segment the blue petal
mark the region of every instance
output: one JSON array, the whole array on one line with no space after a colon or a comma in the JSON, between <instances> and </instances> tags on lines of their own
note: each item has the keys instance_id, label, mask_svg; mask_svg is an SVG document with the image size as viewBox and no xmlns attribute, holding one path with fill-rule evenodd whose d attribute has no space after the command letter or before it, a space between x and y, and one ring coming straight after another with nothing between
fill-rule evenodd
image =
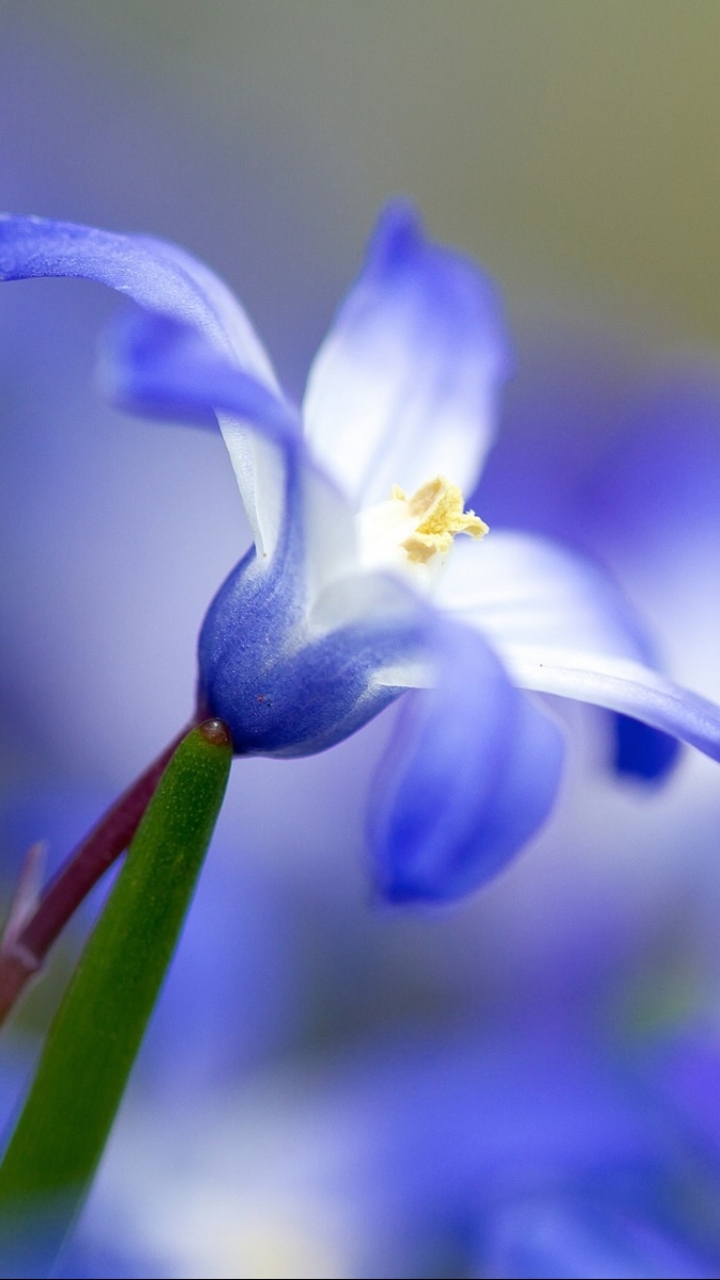
<instances>
[{"instance_id":1,"label":"blue petal","mask_svg":"<svg viewBox=\"0 0 720 1280\"><path fill-rule=\"evenodd\" d=\"M625 662L601 655L569 651L559 655L540 646L505 647L503 655L517 684L524 688L590 703L635 719L663 734L679 739L720 762L720 706L675 684L656 671L637 663Z\"/></svg>"},{"instance_id":2,"label":"blue petal","mask_svg":"<svg viewBox=\"0 0 720 1280\"><path fill-rule=\"evenodd\" d=\"M197 330L157 315L136 311L117 326L105 380L113 399L140 412L184 417L202 424L211 409L220 413L230 451L236 421L242 419L244 433L255 436L257 476L261 481L266 526L282 572L293 580L286 585L292 597L308 609L327 581L354 567L355 541L353 514L329 478L312 462L305 449L297 413L289 403L256 378L226 360L211 347ZM268 541L258 545L257 565L269 565Z\"/></svg>"},{"instance_id":3,"label":"blue petal","mask_svg":"<svg viewBox=\"0 0 720 1280\"><path fill-rule=\"evenodd\" d=\"M147 236L116 233L82 225L32 217L0 215L0 280L8 281L41 277L83 278L107 285L147 309L157 311L202 330L218 348L233 356L234 360L265 383L276 385L270 363L243 309L228 288L209 268L175 245Z\"/></svg>"},{"instance_id":4,"label":"blue petal","mask_svg":"<svg viewBox=\"0 0 720 1280\"><path fill-rule=\"evenodd\" d=\"M636 777L649 782L659 782L665 779L678 762L681 752L680 744L677 739L631 717L621 714L612 714L615 741L614 768L619 774Z\"/></svg>"},{"instance_id":5,"label":"blue petal","mask_svg":"<svg viewBox=\"0 0 720 1280\"><path fill-rule=\"evenodd\" d=\"M107 285L147 309L199 330L216 350L267 389L268 395L279 394L271 365L242 307L223 283L207 267L177 247L150 237L119 234L85 226L36 218L0 215L0 281L52 276L83 278ZM272 552L279 528L277 486L268 482L262 444L247 436L243 419L221 419L220 423L256 543L266 554Z\"/></svg>"},{"instance_id":6,"label":"blue petal","mask_svg":"<svg viewBox=\"0 0 720 1280\"><path fill-rule=\"evenodd\" d=\"M347 581L350 595L357 594L359 605L354 619L320 634L309 622L304 602L302 568L297 572L292 526L275 564L260 574L252 554L236 567L212 603L201 632L199 649L200 691L209 711L228 723L237 754L294 757L320 752L347 738L396 698L402 690L382 683L377 677L387 668L399 666L410 652L417 654L424 642L426 610L399 584L388 578L389 607L368 613L362 608L364 589L372 580L370 575Z\"/></svg>"},{"instance_id":7,"label":"blue petal","mask_svg":"<svg viewBox=\"0 0 720 1280\"><path fill-rule=\"evenodd\" d=\"M101 368L101 381L110 398L128 411L164 417L185 417L198 424L216 425L213 410L232 413L280 445L300 444L301 427L298 415L289 403L255 375L232 364L217 351L196 328L163 315L132 311L113 326Z\"/></svg>"},{"instance_id":8,"label":"blue petal","mask_svg":"<svg viewBox=\"0 0 720 1280\"><path fill-rule=\"evenodd\" d=\"M369 828L376 883L382 895L393 902L452 899L478 886L496 874L540 826L550 810L559 782L563 753L562 737L554 724L511 685L501 664L479 634L466 627L438 622L435 638L436 682L431 689L414 691L405 697L396 732L378 771L372 795Z\"/></svg>"},{"instance_id":9,"label":"blue petal","mask_svg":"<svg viewBox=\"0 0 720 1280\"><path fill-rule=\"evenodd\" d=\"M317 357L309 378L304 411L312 450L351 496L364 504L387 498L394 483L411 492L436 474L445 474L467 492L473 488L494 433L496 392L508 372L509 358L501 306L492 282L466 257L425 240L416 212L399 202L388 207L380 217L369 246L365 264Z\"/></svg>"},{"instance_id":10,"label":"blue petal","mask_svg":"<svg viewBox=\"0 0 720 1280\"><path fill-rule=\"evenodd\" d=\"M164 315L132 308L113 325L100 367L101 383L108 397L127 411L149 416L187 420L198 425L220 427L234 467L261 559L265 562L276 550L289 515L288 494L291 489L291 473L298 468L302 444L298 414L281 394L250 372L229 361L198 329Z\"/></svg>"}]
</instances>

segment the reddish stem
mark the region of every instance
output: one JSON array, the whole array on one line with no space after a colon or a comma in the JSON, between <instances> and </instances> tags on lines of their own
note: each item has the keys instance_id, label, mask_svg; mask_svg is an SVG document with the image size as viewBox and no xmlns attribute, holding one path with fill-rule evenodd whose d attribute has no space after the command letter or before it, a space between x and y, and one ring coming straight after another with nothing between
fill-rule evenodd
<instances>
[{"instance_id":1,"label":"reddish stem","mask_svg":"<svg viewBox=\"0 0 720 1280\"><path fill-rule=\"evenodd\" d=\"M51 881L32 912L18 931L6 936L0 948L0 1024L4 1021L27 982L40 969L49 950L76 909L112 864L129 845L171 757L186 734L199 720L194 719L112 806L68 858Z\"/></svg>"}]
</instances>

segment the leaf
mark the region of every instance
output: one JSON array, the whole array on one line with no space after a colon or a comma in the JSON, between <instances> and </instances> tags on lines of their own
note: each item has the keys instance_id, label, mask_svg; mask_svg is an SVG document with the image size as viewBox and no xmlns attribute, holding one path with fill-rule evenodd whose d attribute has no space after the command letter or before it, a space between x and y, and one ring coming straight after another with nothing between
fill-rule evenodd
<instances>
[{"instance_id":1,"label":"leaf","mask_svg":"<svg viewBox=\"0 0 720 1280\"><path fill-rule=\"evenodd\" d=\"M87 944L63 1002L51 1026L32 1087L0 1168L0 1241L4 1249L1 1275L45 1275L88 1191L178 939L223 798L231 760L231 741L220 721L208 721L188 733L171 760L132 843L124 865L102 915Z\"/></svg>"}]
</instances>

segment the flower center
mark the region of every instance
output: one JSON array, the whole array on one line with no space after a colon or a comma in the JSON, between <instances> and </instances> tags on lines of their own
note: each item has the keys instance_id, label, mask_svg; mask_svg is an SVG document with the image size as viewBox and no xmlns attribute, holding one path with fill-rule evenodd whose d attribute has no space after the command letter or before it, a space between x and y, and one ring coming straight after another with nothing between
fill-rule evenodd
<instances>
[{"instance_id":1,"label":"flower center","mask_svg":"<svg viewBox=\"0 0 720 1280\"><path fill-rule=\"evenodd\" d=\"M448 552L457 533L466 533L478 539L490 532L487 524L472 511L464 511L464 500L461 490L441 475L420 487L409 499L401 488L394 486L390 500L406 505L409 516L418 522L414 530L401 544L411 561L417 563L427 563L434 555Z\"/></svg>"},{"instance_id":2,"label":"flower center","mask_svg":"<svg viewBox=\"0 0 720 1280\"><path fill-rule=\"evenodd\" d=\"M387 566L425 576L429 573L433 577L443 564L457 534L466 533L475 538L480 538L488 532L488 526L472 511L465 511L462 491L443 476L437 476L420 487L409 497L399 486L394 486L389 500L362 510L358 518L362 559L367 567Z\"/></svg>"}]
</instances>

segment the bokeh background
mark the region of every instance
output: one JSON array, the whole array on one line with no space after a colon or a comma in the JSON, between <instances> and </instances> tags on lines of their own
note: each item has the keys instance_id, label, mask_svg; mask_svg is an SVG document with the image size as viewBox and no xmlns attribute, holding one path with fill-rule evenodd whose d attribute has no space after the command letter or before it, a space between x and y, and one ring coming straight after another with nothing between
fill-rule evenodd
<instances>
[{"instance_id":1,"label":"bokeh background","mask_svg":"<svg viewBox=\"0 0 720 1280\"><path fill-rule=\"evenodd\" d=\"M677 1226L689 1193L716 1205L717 1122L711 1105L717 1045L720 796L714 766L688 754L663 792L611 780L602 724L578 716L563 800L547 829L500 880L472 900L440 913L385 912L372 902L364 869L363 820L373 766L393 712L332 752L311 761L239 764L186 938L67 1271L67 1275L427 1275L690 1274L690 1263L655 1240L691 1238L703 1259L718 1248L705 1217ZM487 521L549 532L602 559L650 619L673 675L718 698L720 506L720 10L714 0L362 0L123 0L1 0L0 18L0 207L171 237L211 263L241 295L289 390L299 397L309 362L357 268L378 207L398 191L417 200L434 235L471 253L502 283L518 366L504 403L500 439L476 503ZM0 854L7 888L28 842L45 835L54 861L178 728L191 708L196 632L210 598L248 539L222 441L181 428L126 421L103 405L91 386L97 335L117 302L90 285L34 281L0 294L0 602ZM22 1077L82 935L82 922L18 1018L8 1051L8 1089ZM606 1169L643 1164L627 1134L647 1123L664 1191L650 1194L654 1173L608 1193ZM659 1045L679 1127L669 1136L647 1117L664 1112L656 1067L626 1094L627 1062L656 1061ZM580 1115L594 1117L577 1159L561 1141L549 1176L543 1155ZM510 1245L531 1238L549 1271ZM584 1201L566 1201L581 1164ZM421 1187L412 1167L436 1170ZM528 1081L545 1082L528 1103Z\"/></svg>"}]
</instances>

